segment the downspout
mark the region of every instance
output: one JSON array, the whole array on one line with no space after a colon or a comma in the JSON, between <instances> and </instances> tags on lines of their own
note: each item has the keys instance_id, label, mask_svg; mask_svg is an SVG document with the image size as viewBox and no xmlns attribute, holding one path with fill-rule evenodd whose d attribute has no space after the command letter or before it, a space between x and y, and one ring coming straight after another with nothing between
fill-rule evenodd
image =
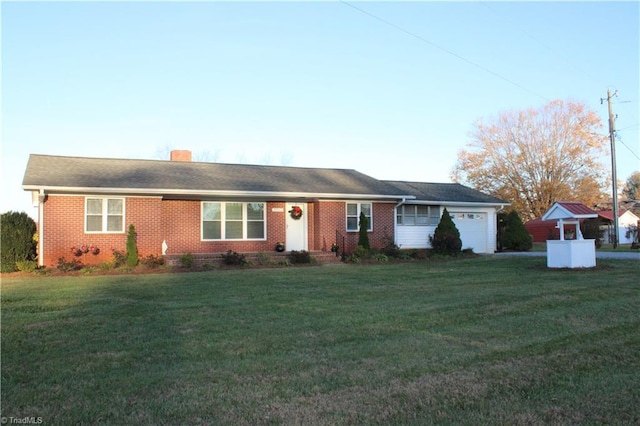
<instances>
[{"instance_id":1,"label":"downspout","mask_svg":"<svg viewBox=\"0 0 640 426\"><path fill-rule=\"evenodd\" d=\"M397 220L397 209L405 203L406 203L406 197L403 197L399 203L395 205L393 214L394 216L394 245L399 246L397 243L397 225L398 227Z\"/></svg>"},{"instance_id":2,"label":"downspout","mask_svg":"<svg viewBox=\"0 0 640 426\"><path fill-rule=\"evenodd\" d=\"M504 210L505 206L504 204L499 204L496 209L496 215L494 215L494 226L496 234L494 244L495 242L494 252L502 251L502 245L500 241L501 236L500 233L499 225L498 220L498 213L499 213Z\"/></svg>"},{"instance_id":3,"label":"downspout","mask_svg":"<svg viewBox=\"0 0 640 426\"><path fill-rule=\"evenodd\" d=\"M44 189L40 189L38 197L38 266L43 268L44 264L44 208L45 194Z\"/></svg>"}]
</instances>

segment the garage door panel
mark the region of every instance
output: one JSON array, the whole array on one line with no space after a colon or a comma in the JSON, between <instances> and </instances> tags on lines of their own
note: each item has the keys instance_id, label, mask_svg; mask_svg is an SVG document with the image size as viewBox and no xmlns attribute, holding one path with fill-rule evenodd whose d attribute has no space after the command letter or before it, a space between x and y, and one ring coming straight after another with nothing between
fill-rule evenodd
<instances>
[{"instance_id":1,"label":"garage door panel","mask_svg":"<svg viewBox=\"0 0 640 426\"><path fill-rule=\"evenodd\" d=\"M459 230L462 242L462 248L472 248L477 253L485 253L487 250L487 213L467 212L452 212L451 215L454 222L458 230Z\"/></svg>"}]
</instances>

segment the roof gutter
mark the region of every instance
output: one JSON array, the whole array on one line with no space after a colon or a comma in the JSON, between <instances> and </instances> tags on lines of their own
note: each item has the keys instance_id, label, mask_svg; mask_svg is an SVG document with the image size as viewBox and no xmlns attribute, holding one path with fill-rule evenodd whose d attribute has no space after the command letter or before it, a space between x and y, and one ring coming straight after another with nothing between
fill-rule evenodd
<instances>
[{"instance_id":1,"label":"roof gutter","mask_svg":"<svg viewBox=\"0 0 640 426\"><path fill-rule=\"evenodd\" d=\"M414 204L427 205L443 205L461 207L469 206L470 207L497 207L501 210L507 206L511 203L500 203L478 202L471 202L449 201L419 201Z\"/></svg>"},{"instance_id":2,"label":"roof gutter","mask_svg":"<svg viewBox=\"0 0 640 426\"><path fill-rule=\"evenodd\" d=\"M223 197L258 197L299 198L303 199L308 198L318 198L365 199L386 199L393 200L411 198L415 197L404 195L357 194L339 193L316 193L294 192L266 191L253 191L213 190L209 191L195 190L167 189L123 188L75 187L42 186L36 185L23 185L23 190L28 191L46 191L49 193L57 193L66 194L70 193L81 194L89 193L94 194L99 193L125 195L129 194L134 195L180 196Z\"/></svg>"}]
</instances>

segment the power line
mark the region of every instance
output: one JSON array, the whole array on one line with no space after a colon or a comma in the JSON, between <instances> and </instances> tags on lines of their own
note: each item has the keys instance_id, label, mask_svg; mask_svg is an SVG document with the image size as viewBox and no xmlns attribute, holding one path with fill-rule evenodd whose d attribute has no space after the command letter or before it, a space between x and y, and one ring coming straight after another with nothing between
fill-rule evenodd
<instances>
[{"instance_id":1,"label":"power line","mask_svg":"<svg viewBox=\"0 0 640 426\"><path fill-rule=\"evenodd\" d=\"M490 74L510 84L538 97L548 102L550 101L548 98L497 73L485 67L441 46L423 37L401 27L389 21L352 4L343 0L339 0L339 2L356 10L397 30L420 41L428 44L440 50L465 62Z\"/></svg>"},{"instance_id":2,"label":"power line","mask_svg":"<svg viewBox=\"0 0 640 426\"><path fill-rule=\"evenodd\" d=\"M583 69L576 66L576 64L571 63L566 60L567 56L562 54L550 46L528 32L524 30L520 27L510 22L511 26L524 34L533 40L546 49L553 53L558 57L564 62L591 79L592 82L599 84L599 82L590 74ZM492 11L493 13L504 21L504 15L491 6L485 2L479 2L488 9Z\"/></svg>"},{"instance_id":3,"label":"power line","mask_svg":"<svg viewBox=\"0 0 640 426\"><path fill-rule=\"evenodd\" d=\"M618 131L618 132L626 130L640 126L640 123L637 123L637 124L625 127L621 129L616 130Z\"/></svg>"},{"instance_id":4,"label":"power line","mask_svg":"<svg viewBox=\"0 0 640 426\"><path fill-rule=\"evenodd\" d=\"M548 102L548 98L503 76L498 73L491 70L458 54L435 43L417 34L389 21L363 9L343 0L339 0L339 2L356 10L368 16L420 41L428 44L475 67L480 69L506 82L532 94ZM630 151L633 156L640 159L637 154L630 149L621 139L617 140ZM531 35L523 31L527 35L545 47L553 51L552 49ZM639 126L640 124L630 126L617 130L616 133L628 129ZM575 68L581 71L586 75L592 78L589 74L577 68ZM487 7L492 10L490 7L482 2Z\"/></svg>"},{"instance_id":5,"label":"power line","mask_svg":"<svg viewBox=\"0 0 640 426\"><path fill-rule=\"evenodd\" d=\"M615 139L619 142L624 146L625 146L633 156L639 160L640 160L640 157L628 146L624 143L622 139L619 136ZM617 133L621 130L616 130L616 136L617 134Z\"/></svg>"}]
</instances>

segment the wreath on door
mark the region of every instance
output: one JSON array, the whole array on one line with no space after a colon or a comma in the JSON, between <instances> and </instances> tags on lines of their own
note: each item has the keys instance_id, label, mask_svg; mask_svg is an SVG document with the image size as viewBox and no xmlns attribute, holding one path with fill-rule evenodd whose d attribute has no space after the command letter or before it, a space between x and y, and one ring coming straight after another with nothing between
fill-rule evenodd
<instances>
[{"instance_id":1,"label":"wreath on door","mask_svg":"<svg viewBox=\"0 0 640 426\"><path fill-rule=\"evenodd\" d=\"M290 216L295 220L299 220L302 216L303 212L301 207L299 206L293 206L291 210L289 210Z\"/></svg>"}]
</instances>

